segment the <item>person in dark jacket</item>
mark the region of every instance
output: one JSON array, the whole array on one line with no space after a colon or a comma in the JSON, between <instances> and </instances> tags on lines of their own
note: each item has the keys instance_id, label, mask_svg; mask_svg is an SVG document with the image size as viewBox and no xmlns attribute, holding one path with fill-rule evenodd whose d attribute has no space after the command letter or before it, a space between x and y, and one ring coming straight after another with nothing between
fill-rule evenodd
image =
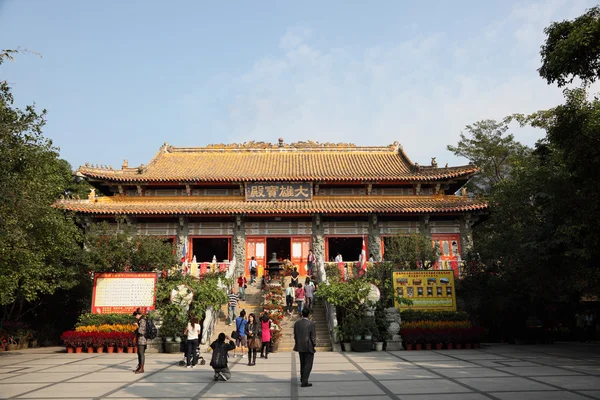
<instances>
[{"instance_id":1,"label":"person in dark jacket","mask_svg":"<svg viewBox=\"0 0 600 400\"><path fill-rule=\"evenodd\" d=\"M212 357L210 365L215 370L214 380L216 381L220 380L227 381L231 378L231 373L228 367L228 352L235 349L235 342L224 333L222 331L219 335L217 340L210 345L213 351ZM230 341L227 344L226 340Z\"/></svg>"},{"instance_id":2,"label":"person in dark jacket","mask_svg":"<svg viewBox=\"0 0 600 400\"><path fill-rule=\"evenodd\" d=\"M316 330L314 322L310 321L308 317L310 313L310 309L302 309L302 319L296 322L293 328L295 345L293 350L299 353L300 363L301 387L311 387L313 384L308 382L310 374L312 369L316 343Z\"/></svg>"},{"instance_id":3,"label":"person in dark jacket","mask_svg":"<svg viewBox=\"0 0 600 400\"><path fill-rule=\"evenodd\" d=\"M254 366L256 362L257 350L261 348L262 344L262 338L261 325L260 321L257 321L254 313L250 313L248 318L248 322L245 327L248 343L248 366Z\"/></svg>"}]
</instances>

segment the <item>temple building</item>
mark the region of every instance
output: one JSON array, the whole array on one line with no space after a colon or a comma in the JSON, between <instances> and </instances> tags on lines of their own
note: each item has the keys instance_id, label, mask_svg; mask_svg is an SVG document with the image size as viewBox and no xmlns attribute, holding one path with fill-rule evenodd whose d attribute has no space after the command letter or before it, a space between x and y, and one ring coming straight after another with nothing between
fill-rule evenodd
<instances>
[{"instance_id":1,"label":"temple building","mask_svg":"<svg viewBox=\"0 0 600 400\"><path fill-rule=\"evenodd\" d=\"M487 202L469 197L462 188L477 171L476 166L439 167L433 158L430 166L421 166L411 161L398 143L377 147L340 143L301 142L289 144L280 139L278 143L251 142L240 144L217 144L204 147L175 147L165 143L148 164L132 167L125 161L120 169L87 165L80 167L76 173L96 188L86 200L66 199L59 204L84 216L87 221L111 220L118 216L125 216L136 225L139 234L156 235L174 241L179 253L202 262L237 260L236 267L247 272L248 261L254 256L262 268L273 252L283 259L289 259L304 272L309 249L313 249L318 260L331 261L339 252L345 261L357 261L364 241L376 261L384 259L386 236L421 233L429 236L441 252L439 268L452 268L472 243L471 226L488 208Z\"/></svg>"}]
</instances>

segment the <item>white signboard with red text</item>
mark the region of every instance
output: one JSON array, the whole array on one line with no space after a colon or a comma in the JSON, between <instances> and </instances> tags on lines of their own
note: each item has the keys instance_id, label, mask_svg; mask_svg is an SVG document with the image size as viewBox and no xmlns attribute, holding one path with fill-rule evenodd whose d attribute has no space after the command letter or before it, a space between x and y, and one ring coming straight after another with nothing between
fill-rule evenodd
<instances>
[{"instance_id":1,"label":"white signboard with red text","mask_svg":"<svg viewBox=\"0 0 600 400\"><path fill-rule=\"evenodd\" d=\"M98 314L115 313L131 313L138 308L144 308L147 310L154 310L156 298L155 291L157 280L157 274L152 272L121 272L117 273L95 273L92 300L92 313Z\"/></svg>"}]
</instances>

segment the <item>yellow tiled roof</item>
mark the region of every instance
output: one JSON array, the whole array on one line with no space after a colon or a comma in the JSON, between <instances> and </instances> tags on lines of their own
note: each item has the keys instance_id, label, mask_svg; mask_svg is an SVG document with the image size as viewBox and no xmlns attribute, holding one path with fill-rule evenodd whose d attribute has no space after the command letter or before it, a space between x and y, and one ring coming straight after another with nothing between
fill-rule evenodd
<instances>
[{"instance_id":1,"label":"yellow tiled roof","mask_svg":"<svg viewBox=\"0 0 600 400\"><path fill-rule=\"evenodd\" d=\"M122 182L231 182L274 181L435 181L462 177L470 178L478 169L472 165L446 168L420 167L412 162L406 155L398 143L383 147L360 147L350 144L321 144L312 142L276 145L252 142L248 144L236 145L213 145L197 148L180 148L164 145L147 166L142 165L137 168L124 167L117 170L105 167L81 166L77 172L87 177Z\"/></svg>"},{"instance_id":2,"label":"yellow tiled roof","mask_svg":"<svg viewBox=\"0 0 600 400\"><path fill-rule=\"evenodd\" d=\"M488 205L485 201L464 198L457 196L367 196L361 198L351 197L345 198L341 196L337 198L315 198L310 201L271 201L257 202L245 201L241 198L231 200L215 199L196 199L188 197L146 199L133 197L129 199L125 197L120 198L108 197L100 198L98 202L87 200L60 200L55 206L82 213L117 215L117 214L208 215L241 214L265 215L272 214L308 214L317 213L340 214L362 214L366 213L393 214L442 213L462 212L487 209Z\"/></svg>"}]
</instances>

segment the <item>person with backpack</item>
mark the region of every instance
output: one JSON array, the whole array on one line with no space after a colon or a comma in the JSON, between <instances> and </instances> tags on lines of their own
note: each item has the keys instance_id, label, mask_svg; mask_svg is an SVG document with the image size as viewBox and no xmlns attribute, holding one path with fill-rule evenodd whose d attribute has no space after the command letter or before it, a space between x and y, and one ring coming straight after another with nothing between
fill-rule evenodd
<instances>
[{"instance_id":1,"label":"person with backpack","mask_svg":"<svg viewBox=\"0 0 600 400\"><path fill-rule=\"evenodd\" d=\"M243 309L240 313L239 317L236 318L236 349L234 349L234 358L236 355L237 347L241 347L241 358L245 358L244 352L244 348L248 346L247 339L246 330L246 326L248 322L245 317L247 312Z\"/></svg>"},{"instance_id":2,"label":"person with backpack","mask_svg":"<svg viewBox=\"0 0 600 400\"><path fill-rule=\"evenodd\" d=\"M138 352L138 366L134 372L135 374L144 373L145 356L145 352L147 345L147 320L145 315L141 311L139 307L137 310L133 312L133 315L137 320L138 329L135 331L136 335Z\"/></svg>"},{"instance_id":3,"label":"person with backpack","mask_svg":"<svg viewBox=\"0 0 600 400\"><path fill-rule=\"evenodd\" d=\"M228 337L222 332L218 335L218 339L213 342L210 346L213 351L210 365L213 369L215 373L214 376L214 381L228 381L231 377L231 373L228 367L228 351L235 349L235 342ZM230 341L227 344L226 340Z\"/></svg>"},{"instance_id":4,"label":"person with backpack","mask_svg":"<svg viewBox=\"0 0 600 400\"><path fill-rule=\"evenodd\" d=\"M257 263L254 256L252 256L248 266L250 271L250 284L254 283L256 281L257 269L258 264Z\"/></svg>"}]
</instances>

